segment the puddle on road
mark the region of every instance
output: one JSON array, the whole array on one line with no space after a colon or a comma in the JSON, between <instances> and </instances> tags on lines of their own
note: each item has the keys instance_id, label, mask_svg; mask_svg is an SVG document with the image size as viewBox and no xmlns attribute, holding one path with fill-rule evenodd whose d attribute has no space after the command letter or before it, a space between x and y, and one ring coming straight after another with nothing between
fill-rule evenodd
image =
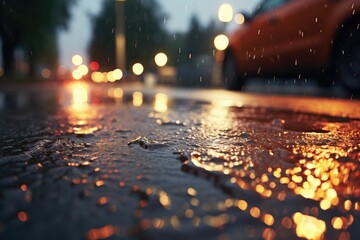
<instances>
[{"instance_id":1,"label":"puddle on road","mask_svg":"<svg viewBox=\"0 0 360 240\"><path fill-rule=\"evenodd\" d=\"M224 107L213 104L204 115L202 125L193 131L191 139L203 139L203 144L199 143L200 147L191 149L188 157L182 158L184 171L210 179L226 193L231 197L223 203L226 209L236 208L255 219L264 223L266 227L261 229L262 235L253 236L268 239L291 237L293 233L298 237L309 239L349 239L347 230L358 220L360 209L360 119L352 119L266 108L254 107Z\"/></svg>"}]
</instances>

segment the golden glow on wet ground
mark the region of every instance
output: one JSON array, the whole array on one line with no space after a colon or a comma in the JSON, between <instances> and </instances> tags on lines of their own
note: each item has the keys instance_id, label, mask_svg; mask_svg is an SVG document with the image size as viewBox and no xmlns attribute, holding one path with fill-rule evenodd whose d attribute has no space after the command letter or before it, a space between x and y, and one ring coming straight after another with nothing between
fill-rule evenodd
<instances>
[{"instance_id":1,"label":"golden glow on wet ground","mask_svg":"<svg viewBox=\"0 0 360 240\"><path fill-rule=\"evenodd\" d=\"M85 84L79 82L69 88L64 117L59 118L59 137L72 139L61 148L70 152L64 158L59 173L65 170L75 169L73 176L71 172L60 179L72 191L76 191L75 197L90 209L105 213L93 222L103 221L87 227L86 239L106 239L131 234L133 229L146 237L155 234L168 233L172 236L185 233L206 234L222 239L234 239L238 236L253 239L293 239L297 237L309 239L351 239L350 235L359 222L360 203L359 198L359 122L355 120L331 118L312 114L281 112L270 110L231 100L216 100L210 106L201 102L192 105L181 101L180 114L172 109L173 102L165 93L156 93L150 96L147 91L128 91L114 85L103 92L109 99L102 99L103 95L93 95ZM126 143L139 133L166 141L169 145L154 151L127 147ZM18 224L32 224L36 215L28 208L15 210L13 216ZM27 203L31 201L32 185L22 181L17 187ZM46 174L48 166L37 162L33 167ZM173 147L182 154L181 163L174 161ZM147 120L138 125L132 124L132 113L137 121ZM132 153L139 157L134 165L130 160ZM117 105L102 105L102 100L111 102ZM87 190L83 192L76 192L83 187ZM0 221L0 232L5 228ZM122 226L129 227L124 232ZM181 164L183 172L178 170Z\"/></svg>"},{"instance_id":2,"label":"golden glow on wet ground","mask_svg":"<svg viewBox=\"0 0 360 240\"><path fill-rule=\"evenodd\" d=\"M133 93L133 104L135 107L139 107L142 106L143 102L143 93L138 91L137 91Z\"/></svg>"},{"instance_id":3,"label":"golden glow on wet ground","mask_svg":"<svg viewBox=\"0 0 360 240\"><path fill-rule=\"evenodd\" d=\"M323 235L326 229L326 225L324 221L320 220L315 217L302 214L298 212L292 216L294 222L296 226L296 232L297 236L308 239L312 239L316 240L324 238L323 237Z\"/></svg>"},{"instance_id":4,"label":"golden glow on wet ground","mask_svg":"<svg viewBox=\"0 0 360 240\"><path fill-rule=\"evenodd\" d=\"M354 218L359 216L360 178L359 160L360 156L360 122L329 118L321 115L317 120L315 115L298 114L300 117L306 119L307 123L302 125L302 119L294 119L295 114L286 119L286 113L279 113L280 118L266 116L268 110L243 110L237 107L232 109L220 104L213 104L206 116L206 123L200 131L209 131L203 135L211 138L207 150L199 149L191 153L191 163L195 168L231 177L229 182L235 184L242 191L254 192L264 199L273 202L275 208L281 208L283 202L285 206L293 201L297 202L299 206L293 206L298 212L282 214L271 208L254 205L251 199L232 199L233 205L253 218L258 219L269 227L263 231L263 239L276 239L277 233L273 229L290 229L298 237L309 239L325 239L326 232L336 231L336 239L346 238L348 234L346 230L353 224ZM263 123L246 123L242 126L237 124L236 119L257 119ZM335 212L339 215L331 218L325 217L327 211ZM301 207L307 199L313 201ZM266 119L262 119L259 115L264 114ZM246 129L246 133L239 130Z\"/></svg>"},{"instance_id":5,"label":"golden glow on wet ground","mask_svg":"<svg viewBox=\"0 0 360 240\"><path fill-rule=\"evenodd\" d=\"M93 240L104 239L108 238L112 236L116 233L117 229L113 226L111 225L107 225L99 228L94 228L89 230L86 237L87 240Z\"/></svg>"},{"instance_id":6,"label":"golden glow on wet ground","mask_svg":"<svg viewBox=\"0 0 360 240\"><path fill-rule=\"evenodd\" d=\"M250 192L267 201L271 202L271 206L259 204L252 198L242 197L233 197L217 203L215 208L221 213L199 216L198 207L209 212L210 207L198 198L198 190L194 187L187 188L186 195L190 198L187 206L183 206L182 213L165 218L141 219L140 226L145 230L150 228L161 229L169 227L179 231L183 226L183 218L189 219L193 227L205 225L211 228L220 229L236 220L228 211L234 208L266 227L260 228L262 239L275 239L292 236L308 239L325 239L328 232L335 232L334 239L350 239L347 230L358 216L360 209L360 187L358 179L360 175L359 164L359 133L351 130L359 129L360 123L355 121L350 128L347 121L341 122L321 115L318 120L316 115L279 113L269 116L269 110L243 107L243 103L231 101L214 101L207 113L201 116L201 127L192 129L197 138L203 136L206 141L203 148L195 148L191 153L190 162L196 168L229 177L228 181L242 192ZM90 134L98 130L97 126L88 127L92 114L88 111L83 111L83 116L77 111L78 120L74 129L75 133ZM162 93L157 93L154 98L152 116L158 116L169 111L169 97ZM164 191L159 191L148 188L144 193L148 196L155 196L161 206L169 211L175 207L169 194ZM121 88L112 88L106 93L118 103L123 102L124 94ZM141 107L144 103L144 94L136 90L132 95L132 106ZM247 237L254 238L259 230L250 225L245 230ZM106 229L90 229L91 234L106 234ZM106 205L109 200L105 197L100 197L97 205ZM140 200L139 205L140 209L148 207L148 200ZM94 183L97 188L106 185L102 179ZM169 122L165 118L155 120L160 125ZM327 211L335 211L336 215L325 217ZM247 110L240 114L236 111L243 108ZM122 189L126 185L123 180L119 185ZM78 95L86 95L82 91L78 91ZM114 234L113 229L109 228L109 233ZM313 202L301 204L308 200ZM134 191L140 191L137 187Z\"/></svg>"},{"instance_id":7,"label":"golden glow on wet ground","mask_svg":"<svg viewBox=\"0 0 360 240\"><path fill-rule=\"evenodd\" d=\"M76 82L70 85L70 86L72 93L72 107L75 109L83 109L87 107L88 107L89 99L89 88L87 85L87 84L80 82Z\"/></svg>"},{"instance_id":8,"label":"golden glow on wet ground","mask_svg":"<svg viewBox=\"0 0 360 240\"><path fill-rule=\"evenodd\" d=\"M169 217L142 218L141 211L135 213L139 220L140 227L144 230L151 228L160 229L172 228L178 230L185 228L184 219L191 222L192 227L207 227L221 230L228 224L244 222L246 236L250 238L279 239L286 237L298 237L308 239L326 239L326 235L335 232L334 239L350 239L348 230L359 216L360 206L359 160L360 156L359 133L359 122L340 121L321 116L317 120L315 115L279 113L272 114L270 110L253 107L244 107L242 102L225 100L213 102L206 113L200 116L196 126L189 125L188 132L194 140L204 138L202 143L195 144L188 159L185 163L190 165L195 169L205 170L207 180L214 173L215 178L223 178L235 189L236 194L211 206L201 198L201 191L194 186L186 188L182 195L188 197L188 202L182 206L176 205L176 197L164 191L147 188L142 193L138 186L133 187L133 191L148 196L139 201L139 209L151 208L151 201L155 201L164 211L178 211ZM73 133L80 135L96 134L102 127L93 122L98 113L89 107L90 98L86 85L73 86L72 94L73 100L69 118ZM151 106L151 115L159 126L187 126L169 118L169 97L162 93L156 93ZM109 225L104 227L89 229L87 239L107 238L115 235L119 229ZM148 96L139 91L131 92L130 106L145 108L144 104ZM126 97L122 88L110 88L107 92L108 97L114 99L116 103L122 103ZM112 199L102 196L96 199L97 206L108 206ZM98 180L93 183L95 189L103 189L108 186L105 180ZM129 187L127 181L121 181L117 184L120 189ZM20 212L18 216L19 221L26 221L28 216ZM83 179L74 179L72 185L83 183ZM80 163L68 163L78 167ZM141 175L135 178L141 180Z\"/></svg>"},{"instance_id":9,"label":"golden glow on wet ground","mask_svg":"<svg viewBox=\"0 0 360 240\"><path fill-rule=\"evenodd\" d=\"M167 95L162 93L159 93L155 95L154 110L157 112L163 113L167 111L168 109L168 97Z\"/></svg>"}]
</instances>

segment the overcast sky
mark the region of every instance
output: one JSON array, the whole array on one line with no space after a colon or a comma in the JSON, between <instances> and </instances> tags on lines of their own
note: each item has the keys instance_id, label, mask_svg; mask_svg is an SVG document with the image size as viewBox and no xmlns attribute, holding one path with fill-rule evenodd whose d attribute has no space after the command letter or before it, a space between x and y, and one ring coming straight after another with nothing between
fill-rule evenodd
<instances>
[{"instance_id":1,"label":"overcast sky","mask_svg":"<svg viewBox=\"0 0 360 240\"><path fill-rule=\"evenodd\" d=\"M217 10L222 3L229 3L233 6L235 11L242 10L251 10L258 1L259 0L226 0L228 1L220 0L157 0L161 7L164 13L168 14L170 18L166 22L166 28L171 31L185 31L189 25L189 20L192 15L196 14L203 24L207 24L212 19L217 19ZM69 31L60 33L59 45L60 43L60 62L67 66L71 66L71 57L75 54L79 54L87 58L86 54L88 42L90 38L91 30L91 26L88 15L91 14L97 14L101 8L103 0L79 0L77 5L73 8L71 21Z\"/></svg>"}]
</instances>

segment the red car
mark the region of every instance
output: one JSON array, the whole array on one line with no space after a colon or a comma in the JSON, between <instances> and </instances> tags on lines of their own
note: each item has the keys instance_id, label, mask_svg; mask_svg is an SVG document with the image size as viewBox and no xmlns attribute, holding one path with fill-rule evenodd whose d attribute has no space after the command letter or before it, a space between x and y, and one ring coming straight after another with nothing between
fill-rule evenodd
<instances>
[{"instance_id":1,"label":"red car","mask_svg":"<svg viewBox=\"0 0 360 240\"><path fill-rule=\"evenodd\" d=\"M245 15L245 23L238 28L230 38L229 46L225 51L225 55L223 63L223 76L226 86L231 89L241 89L246 77L262 76L271 77L316 77L322 85L332 85L335 80L339 80L348 89L356 93L360 93L360 0L263 0L252 15Z\"/></svg>"}]
</instances>

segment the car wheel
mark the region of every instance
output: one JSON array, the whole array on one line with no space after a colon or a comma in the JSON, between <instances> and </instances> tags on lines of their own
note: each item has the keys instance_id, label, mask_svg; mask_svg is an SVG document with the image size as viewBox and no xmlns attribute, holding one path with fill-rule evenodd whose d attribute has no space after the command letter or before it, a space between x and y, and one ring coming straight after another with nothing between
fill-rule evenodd
<instances>
[{"instance_id":1,"label":"car wheel","mask_svg":"<svg viewBox=\"0 0 360 240\"><path fill-rule=\"evenodd\" d=\"M243 86L245 81L244 77L240 77L236 67L236 62L234 56L232 52L228 52L225 56L225 58L223 66L223 75L222 73L223 82L227 89L232 90L241 90Z\"/></svg>"},{"instance_id":2,"label":"car wheel","mask_svg":"<svg viewBox=\"0 0 360 240\"><path fill-rule=\"evenodd\" d=\"M348 31L344 34L342 36L339 43L339 46L336 53L337 54L336 59L336 67L338 72L338 76L343 86L353 93L360 93L360 29L355 26Z\"/></svg>"}]
</instances>

